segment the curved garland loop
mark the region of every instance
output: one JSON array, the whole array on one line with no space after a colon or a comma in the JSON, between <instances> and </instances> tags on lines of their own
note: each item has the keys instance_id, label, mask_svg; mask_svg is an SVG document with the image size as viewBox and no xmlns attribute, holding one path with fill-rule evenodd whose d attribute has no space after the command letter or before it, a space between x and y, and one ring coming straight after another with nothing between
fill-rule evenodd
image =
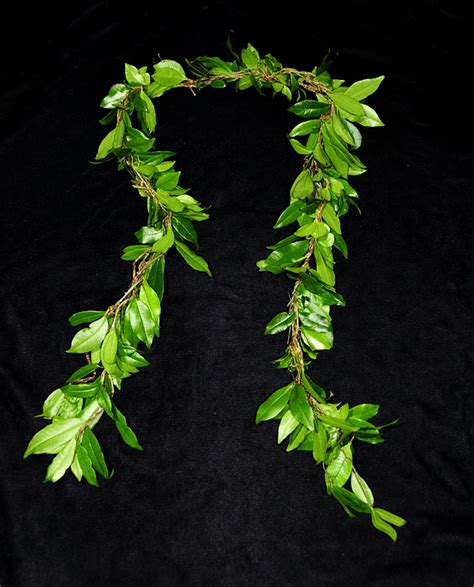
<instances>
[{"instance_id":1,"label":"curved garland loop","mask_svg":"<svg viewBox=\"0 0 474 587\"><path fill-rule=\"evenodd\" d=\"M377 90L384 76L358 81L347 87L342 80L332 79L323 65L308 72L282 66L272 55L261 56L250 43L238 56L229 45L233 61L204 56L187 63L195 78L188 77L180 63L165 59L155 64L151 76L146 69L125 64L125 83L114 84L100 106L111 111L100 121L103 125L116 124L101 142L95 159L117 160L119 169L129 173L132 185L147 203L148 223L135 233L138 243L124 248L122 259L132 262L132 281L122 297L104 311L80 311L69 318L71 325L90 324L77 332L67 353L86 354L87 363L76 371L45 400L41 417L53 421L33 436L24 455L43 453L56 455L47 469L45 481L57 482L69 468L79 481L84 477L89 484L98 485L97 476L111 477L100 446L93 429L105 413L113 420L123 441L134 449L143 449L114 398L123 380L149 364L138 347L142 342L149 350L155 337L159 336L161 304L164 287L165 256L173 246L191 268L211 275L207 262L190 247L199 244L194 224L209 217L197 200L179 185L180 177L170 151L154 150L156 118L153 100L173 88L187 88L193 93L207 87L222 88L233 82L240 91L254 86L261 95L266 90L283 94L292 104L288 110L303 120L288 133L289 141L296 152L303 156L303 168L290 189L290 204L281 214L273 227L277 229L297 222L296 232L269 247L271 254L257 264L261 272L286 273L294 282L288 308L269 321L264 334L289 333L285 354L274 363L289 372L293 381L270 395L258 408L256 422L278 419L278 444L288 438L287 451L302 450L311 452L316 463L322 464L328 493L333 495L351 518L357 513L370 514L373 525L396 541L395 526L403 526L406 520L374 505L373 493L354 465L354 444L358 441L374 444L383 442L381 430L392 423L380 426L371 422L380 407L375 404L355 405L330 403L331 395L309 377L308 367L320 351L332 348L333 340L330 312L331 305L345 306L344 298L335 291L333 247L347 257L347 246L341 233L340 219L359 197L348 181L349 176L362 174L367 168L353 152L361 145L361 134L355 123L367 127L384 126L375 111L362 101Z\"/></svg>"}]
</instances>

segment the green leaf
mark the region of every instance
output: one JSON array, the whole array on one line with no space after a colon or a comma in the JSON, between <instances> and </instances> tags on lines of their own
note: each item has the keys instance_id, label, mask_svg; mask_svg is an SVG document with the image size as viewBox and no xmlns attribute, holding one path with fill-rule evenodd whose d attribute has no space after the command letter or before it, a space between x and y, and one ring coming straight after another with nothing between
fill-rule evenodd
<instances>
[{"instance_id":1,"label":"green leaf","mask_svg":"<svg viewBox=\"0 0 474 587\"><path fill-rule=\"evenodd\" d=\"M312 153L312 149L306 147L300 143L297 139L293 138L289 138L289 141L291 145L296 152L301 155L308 155Z\"/></svg>"},{"instance_id":2,"label":"green leaf","mask_svg":"<svg viewBox=\"0 0 474 587\"><path fill-rule=\"evenodd\" d=\"M300 117L312 119L313 118L319 118L321 115L329 110L329 104L324 103L313 100L304 100L297 103L288 108L288 111L295 114Z\"/></svg>"},{"instance_id":3,"label":"green leaf","mask_svg":"<svg viewBox=\"0 0 474 587\"><path fill-rule=\"evenodd\" d=\"M308 430L302 425L294 431L290 437L290 440L286 450L288 452L294 450L300 446L308 434Z\"/></svg>"},{"instance_id":4,"label":"green leaf","mask_svg":"<svg viewBox=\"0 0 474 587\"><path fill-rule=\"evenodd\" d=\"M308 223L301 226L296 230L294 234L297 236L311 236L320 224L320 222L316 219L311 222Z\"/></svg>"},{"instance_id":5,"label":"green leaf","mask_svg":"<svg viewBox=\"0 0 474 587\"><path fill-rule=\"evenodd\" d=\"M24 455L25 458L32 454L55 454L70 440L75 436L83 424L82 420L75 418L64 420L58 420L48 425L34 435L30 441Z\"/></svg>"},{"instance_id":6,"label":"green leaf","mask_svg":"<svg viewBox=\"0 0 474 587\"><path fill-rule=\"evenodd\" d=\"M76 454L71 465L71 471L79 482L82 480L83 473L78 461L77 454Z\"/></svg>"},{"instance_id":7,"label":"green leaf","mask_svg":"<svg viewBox=\"0 0 474 587\"><path fill-rule=\"evenodd\" d=\"M398 527L404 526L407 522L406 520L388 511L381 508L375 508L375 510L380 517L386 521Z\"/></svg>"},{"instance_id":8,"label":"green leaf","mask_svg":"<svg viewBox=\"0 0 474 587\"><path fill-rule=\"evenodd\" d=\"M337 498L340 503L350 507L351 508L360 513L370 513L371 509L366 503L362 501L355 495L350 491L343 487L337 487L335 486L331 488L332 494Z\"/></svg>"},{"instance_id":9,"label":"green leaf","mask_svg":"<svg viewBox=\"0 0 474 587\"><path fill-rule=\"evenodd\" d=\"M198 246L198 239L197 234L192 221L182 217L173 214L172 219L172 225L179 237L192 243L196 246Z\"/></svg>"},{"instance_id":10,"label":"green leaf","mask_svg":"<svg viewBox=\"0 0 474 587\"><path fill-rule=\"evenodd\" d=\"M125 66L125 76L128 83L132 86L141 86L146 85L150 83L150 76L146 73L138 69L134 66L126 63Z\"/></svg>"},{"instance_id":11,"label":"green leaf","mask_svg":"<svg viewBox=\"0 0 474 587\"><path fill-rule=\"evenodd\" d=\"M207 273L211 278L212 276L207 263L203 258L192 251L188 246L183 243L179 241L175 241L174 245L178 252L183 258L189 266L198 271Z\"/></svg>"},{"instance_id":12,"label":"green leaf","mask_svg":"<svg viewBox=\"0 0 474 587\"><path fill-rule=\"evenodd\" d=\"M309 244L308 240L302 240L287 245L279 249L275 250L264 260L257 262L257 267L259 267L260 271L268 271L276 274L293 265L301 261L304 257L308 250Z\"/></svg>"},{"instance_id":13,"label":"green leaf","mask_svg":"<svg viewBox=\"0 0 474 587\"><path fill-rule=\"evenodd\" d=\"M326 140L324 146L325 152L329 157L332 163L341 176L345 178L348 176L349 170L349 164L346 158L344 153L341 148Z\"/></svg>"},{"instance_id":14,"label":"green leaf","mask_svg":"<svg viewBox=\"0 0 474 587\"><path fill-rule=\"evenodd\" d=\"M319 423L315 420L315 431L313 437L313 447L312 452L314 460L319 464L324 461L327 449L327 436L325 428Z\"/></svg>"},{"instance_id":15,"label":"green leaf","mask_svg":"<svg viewBox=\"0 0 474 587\"><path fill-rule=\"evenodd\" d=\"M308 120L300 123L293 128L289 133L289 137L294 138L294 137L303 136L317 132L320 128L321 124L320 120L312 119L313 120Z\"/></svg>"},{"instance_id":16,"label":"green leaf","mask_svg":"<svg viewBox=\"0 0 474 587\"><path fill-rule=\"evenodd\" d=\"M114 420L118 431L123 440L126 444L132 448L139 450L143 450L143 448L140 444L135 434L132 429L128 426L127 421L123 413L114 405Z\"/></svg>"},{"instance_id":17,"label":"green leaf","mask_svg":"<svg viewBox=\"0 0 474 587\"><path fill-rule=\"evenodd\" d=\"M153 78L158 84L167 88L175 87L186 79L186 75L182 66L175 61L166 59L159 62L154 65L154 71Z\"/></svg>"},{"instance_id":18,"label":"green leaf","mask_svg":"<svg viewBox=\"0 0 474 587\"><path fill-rule=\"evenodd\" d=\"M78 398L88 398L93 397L97 394L98 390L98 380L93 382L67 385L60 388L63 394L73 397Z\"/></svg>"},{"instance_id":19,"label":"green leaf","mask_svg":"<svg viewBox=\"0 0 474 587\"><path fill-rule=\"evenodd\" d=\"M303 273L300 277L303 282L304 288L309 292L316 294L321 300L324 305L335 305L344 306L347 304L342 296L334 291L330 290L314 276L309 273Z\"/></svg>"},{"instance_id":20,"label":"green leaf","mask_svg":"<svg viewBox=\"0 0 474 587\"><path fill-rule=\"evenodd\" d=\"M101 346L101 359L102 363L114 364L117 352L118 343L117 334L114 328L107 333Z\"/></svg>"},{"instance_id":21,"label":"green leaf","mask_svg":"<svg viewBox=\"0 0 474 587\"><path fill-rule=\"evenodd\" d=\"M287 312L281 312L274 317L266 326L264 334L269 335L277 334L286 330L290 327L293 322L295 318L295 313L288 314Z\"/></svg>"},{"instance_id":22,"label":"green leaf","mask_svg":"<svg viewBox=\"0 0 474 587\"><path fill-rule=\"evenodd\" d=\"M314 255L316 260L317 270L317 274L319 279L326 284L333 287L335 283L335 275L331 265L327 262L319 245L316 241L314 249Z\"/></svg>"},{"instance_id":23,"label":"green leaf","mask_svg":"<svg viewBox=\"0 0 474 587\"><path fill-rule=\"evenodd\" d=\"M91 323L89 327L82 329L76 333L72 341L71 346L66 352L71 353L86 353L95 350L99 348L108 330L108 323L107 319L104 315L103 317Z\"/></svg>"},{"instance_id":24,"label":"green leaf","mask_svg":"<svg viewBox=\"0 0 474 587\"><path fill-rule=\"evenodd\" d=\"M147 280L149 284L156 292L161 301L163 297L164 291L164 280L165 260L165 256L159 258L149 267L147 274Z\"/></svg>"},{"instance_id":25,"label":"green leaf","mask_svg":"<svg viewBox=\"0 0 474 587\"><path fill-rule=\"evenodd\" d=\"M145 280L140 289L139 297L141 301L147 305L155 321L155 334L159 337L159 331L161 310L161 306L159 298L157 294L154 289L153 290Z\"/></svg>"},{"instance_id":26,"label":"green leaf","mask_svg":"<svg viewBox=\"0 0 474 587\"><path fill-rule=\"evenodd\" d=\"M131 326L133 331L137 338L146 344L149 349L152 343L156 324L155 320L148 306L138 299L133 299L128 306L126 312L128 312Z\"/></svg>"},{"instance_id":27,"label":"green leaf","mask_svg":"<svg viewBox=\"0 0 474 587\"><path fill-rule=\"evenodd\" d=\"M141 244L152 244L164 235L162 228L157 228L150 226L142 226L139 230L135 232L135 236Z\"/></svg>"},{"instance_id":28,"label":"green leaf","mask_svg":"<svg viewBox=\"0 0 474 587\"><path fill-rule=\"evenodd\" d=\"M142 254L149 250L149 246L145 245L131 245L124 248L121 257L122 260L132 261L137 259Z\"/></svg>"},{"instance_id":29,"label":"green leaf","mask_svg":"<svg viewBox=\"0 0 474 587\"><path fill-rule=\"evenodd\" d=\"M288 403L291 392L294 386L294 382L288 385L278 389L269 396L259 407L256 414L256 424L268 420L275 418L275 416L279 415Z\"/></svg>"},{"instance_id":30,"label":"green leaf","mask_svg":"<svg viewBox=\"0 0 474 587\"><path fill-rule=\"evenodd\" d=\"M339 234L341 233L341 227L339 218L330 203L326 203L324 207L322 215L324 220L330 227L334 231Z\"/></svg>"},{"instance_id":31,"label":"green leaf","mask_svg":"<svg viewBox=\"0 0 474 587\"><path fill-rule=\"evenodd\" d=\"M73 438L61 449L48 467L45 479L45 482L56 482L63 477L66 471L71 465L75 455L77 440Z\"/></svg>"},{"instance_id":32,"label":"green leaf","mask_svg":"<svg viewBox=\"0 0 474 587\"><path fill-rule=\"evenodd\" d=\"M349 416L351 417L358 418L362 420L368 420L374 417L378 413L380 405L374 404L360 404L353 407L349 410Z\"/></svg>"},{"instance_id":33,"label":"green leaf","mask_svg":"<svg viewBox=\"0 0 474 587\"><path fill-rule=\"evenodd\" d=\"M299 421L295 418L289 409L283 416L280 422L278 430L278 445L294 431L299 425Z\"/></svg>"},{"instance_id":34,"label":"green leaf","mask_svg":"<svg viewBox=\"0 0 474 587\"><path fill-rule=\"evenodd\" d=\"M371 518L373 526L378 530L386 534L391 538L394 543L397 539L397 533L395 529L391 525L384 521L375 508L371 512Z\"/></svg>"},{"instance_id":35,"label":"green leaf","mask_svg":"<svg viewBox=\"0 0 474 587\"><path fill-rule=\"evenodd\" d=\"M362 136L358 128L348 120L346 120L345 123L352 137L352 144L355 146L352 148L357 149L361 146L362 142Z\"/></svg>"},{"instance_id":36,"label":"green leaf","mask_svg":"<svg viewBox=\"0 0 474 587\"><path fill-rule=\"evenodd\" d=\"M166 253L173 245L175 239L173 230L170 228L168 228L164 236L163 236L153 244L152 248L153 252L162 253Z\"/></svg>"},{"instance_id":37,"label":"green leaf","mask_svg":"<svg viewBox=\"0 0 474 587\"><path fill-rule=\"evenodd\" d=\"M346 445L338 450L330 461L326 470L325 474L328 485L328 487L342 487L350 477L352 469L352 454L349 445Z\"/></svg>"},{"instance_id":38,"label":"green leaf","mask_svg":"<svg viewBox=\"0 0 474 587\"><path fill-rule=\"evenodd\" d=\"M69 323L73 326L79 325L83 323L89 323L93 321L97 320L102 317L106 313L103 311L99 311L87 310L85 311L81 311L73 314L68 318Z\"/></svg>"},{"instance_id":39,"label":"green leaf","mask_svg":"<svg viewBox=\"0 0 474 587\"><path fill-rule=\"evenodd\" d=\"M288 206L280 215L277 221L273 227L275 229L283 227L292 223L296 221L301 215L303 208L307 205L302 200L298 199Z\"/></svg>"},{"instance_id":40,"label":"green leaf","mask_svg":"<svg viewBox=\"0 0 474 587\"><path fill-rule=\"evenodd\" d=\"M156 187L162 190L167 191L171 191L175 189L178 185L181 172L177 171L168 171L160 174L156 182Z\"/></svg>"},{"instance_id":41,"label":"green leaf","mask_svg":"<svg viewBox=\"0 0 474 587\"><path fill-rule=\"evenodd\" d=\"M336 417L329 416L322 414L318 414L317 417L323 422L331 426L350 432L356 432L359 428L350 424L344 420Z\"/></svg>"},{"instance_id":42,"label":"green leaf","mask_svg":"<svg viewBox=\"0 0 474 587\"><path fill-rule=\"evenodd\" d=\"M333 336L332 332L318 332L314 330L307 328L301 328L302 337L305 343L313 350L327 350L332 348L333 344Z\"/></svg>"},{"instance_id":43,"label":"green leaf","mask_svg":"<svg viewBox=\"0 0 474 587\"><path fill-rule=\"evenodd\" d=\"M258 63L260 58L257 50L249 43L246 48L242 49L241 54L241 59L244 65L249 68L255 67Z\"/></svg>"},{"instance_id":44,"label":"green leaf","mask_svg":"<svg viewBox=\"0 0 474 587\"><path fill-rule=\"evenodd\" d=\"M105 478L109 478L109 473L102 450L97 438L88 426L84 431L82 442L83 447L85 448L91 461L91 463L95 470Z\"/></svg>"},{"instance_id":45,"label":"green leaf","mask_svg":"<svg viewBox=\"0 0 474 587\"><path fill-rule=\"evenodd\" d=\"M154 131L156 126L156 113L155 108L153 103L146 93L141 90L139 95L143 108L141 111L146 128L150 133Z\"/></svg>"},{"instance_id":46,"label":"green leaf","mask_svg":"<svg viewBox=\"0 0 474 587\"><path fill-rule=\"evenodd\" d=\"M99 365L95 363L91 363L93 364L88 364L81 367L75 371L73 373L67 380L66 383L73 382L85 377L96 370Z\"/></svg>"},{"instance_id":47,"label":"green leaf","mask_svg":"<svg viewBox=\"0 0 474 587\"><path fill-rule=\"evenodd\" d=\"M106 157L114 148L119 148L122 142L124 134L124 126L123 121L108 133L101 142L98 149L96 156L96 160L102 159Z\"/></svg>"},{"instance_id":48,"label":"green leaf","mask_svg":"<svg viewBox=\"0 0 474 587\"><path fill-rule=\"evenodd\" d=\"M64 399L64 395L61 389L57 389L50 393L44 402L42 411L41 416L47 419L51 419L55 417L58 413L60 409Z\"/></svg>"},{"instance_id":49,"label":"green leaf","mask_svg":"<svg viewBox=\"0 0 474 587\"><path fill-rule=\"evenodd\" d=\"M360 499L365 502L372 507L374 504L374 499L373 494L370 488L364 479L353 470L351 474L351 488L355 495Z\"/></svg>"},{"instance_id":50,"label":"green leaf","mask_svg":"<svg viewBox=\"0 0 474 587\"><path fill-rule=\"evenodd\" d=\"M116 84L111 87L107 96L101 102L100 106L107 109L113 109L121 107L125 99L129 94L130 91L128 86L124 84Z\"/></svg>"},{"instance_id":51,"label":"green leaf","mask_svg":"<svg viewBox=\"0 0 474 587\"><path fill-rule=\"evenodd\" d=\"M97 487L99 486L97 480L96 474L92 466L92 463L87 451L81 444L77 444L77 456L78 462L85 478L89 484Z\"/></svg>"},{"instance_id":52,"label":"green leaf","mask_svg":"<svg viewBox=\"0 0 474 587\"><path fill-rule=\"evenodd\" d=\"M98 405L102 408L109 417L113 419L113 404L109 394L106 389L102 386L100 386L98 392L97 401Z\"/></svg>"},{"instance_id":53,"label":"green leaf","mask_svg":"<svg viewBox=\"0 0 474 587\"><path fill-rule=\"evenodd\" d=\"M378 88L384 79L383 75L376 78L365 79L357 81L347 88L344 94L359 101L364 99L375 92Z\"/></svg>"},{"instance_id":54,"label":"green leaf","mask_svg":"<svg viewBox=\"0 0 474 587\"><path fill-rule=\"evenodd\" d=\"M300 199L304 199L312 195L314 190L314 186L312 178L310 172L307 170L303 170L297 177L294 182L290 190L290 194L292 198Z\"/></svg>"},{"instance_id":55,"label":"green leaf","mask_svg":"<svg viewBox=\"0 0 474 587\"><path fill-rule=\"evenodd\" d=\"M340 108L351 114L358 116L363 116L364 114L363 106L355 99L347 94L335 93L331 93L330 96L333 102Z\"/></svg>"},{"instance_id":56,"label":"green leaf","mask_svg":"<svg viewBox=\"0 0 474 587\"><path fill-rule=\"evenodd\" d=\"M357 122L363 126L368 127L375 127L384 126L384 123L380 119L376 111L366 104L362 104L363 112L363 116L358 118Z\"/></svg>"},{"instance_id":57,"label":"green leaf","mask_svg":"<svg viewBox=\"0 0 474 587\"><path fill-rule=\"evenodd\" d=\"M290 410L296 420L310 430L314 430L314 415L311 406L309 405L305 390L303 386L297 383L294 387L291 393L290 400Z\"/></svg>"}]
</instances>

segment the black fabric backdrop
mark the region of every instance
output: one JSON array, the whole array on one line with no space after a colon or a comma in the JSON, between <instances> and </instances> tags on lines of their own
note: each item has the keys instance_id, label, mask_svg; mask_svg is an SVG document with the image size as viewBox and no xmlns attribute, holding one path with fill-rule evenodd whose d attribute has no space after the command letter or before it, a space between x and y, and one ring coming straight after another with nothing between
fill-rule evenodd
<instances>
[{"instance_id":1,"label":"black fabric backdrop","mask_svg":"<svg viewBox=\"0 0 474 587\"><path fill-rule=\"evenodd\" d=\"M474 581L473 545L472 392L470 388L471 310L469 239L472 228L472 136L467 128L473 95L469 69L462 69L471 30L458 4L439 0L391 5L360 1L347 4L293 3L282 10L259 4L266 17L256 16L255 6L215 2L161 7L152 3L121 4L112 2L64 6L53 17L44 6L20 7L3 28L15 34L2 54L6 84L2 99L3 139L1 145L2 181L2 306L1 508L0 585L93 585L472 585ZM66 317L78 309L103 308L119 297L129 280L129 265L119 259L121 248L133 242L133 232L144 223L143 202L111 165L90 165L103 131L98 104L110 85L123 78L123 62L149 64L156 55L180 60L200 54L225 54L225 38L232 29L236 47L249 40L263 52L273 52L283 63L307 69L321 60L328 46L338 53L332 74L350 80L385 74L386 80L372 101L387 127L365 130L361 155L370 172L354 179L363 212L343 219L351 259L337 259L338 288L347 300L347 308L334 310L335 349L320 355L312 374L341 401L382 403L381 420L402 419L383 445L358 448L357 465L374 489L378 504L409 518L395 545L371 528L367 519L350 520L325 492L321 472L307 453L289 454L275 444L275 424L253 425L257 404L288 379L270 363L284 347L284 336L263 338L264 324L287 303L289 284L285 277L258 273L255 264L276 237L271 225L287 203L289 187L301 164L284 135L294 122L283 99L265 99L252 92L209 90L196 97L175 90L159 100L157 137L160 147L177 151L184 182L203 203L212 205L212 220L199 225L201 249L213 269L214 279L190 270L174 252L169 255L161 339L154 346L151 366L125 383L118 401L146 449L140 454L122 444L109 421L97 428L115 477L98 489L78 483L69 475L57 485L42 484L48 457L21 459L26 443L41 424L33 419L45 398L82 360L64 353L73 334Z\"/></svg>"}]
</instances>

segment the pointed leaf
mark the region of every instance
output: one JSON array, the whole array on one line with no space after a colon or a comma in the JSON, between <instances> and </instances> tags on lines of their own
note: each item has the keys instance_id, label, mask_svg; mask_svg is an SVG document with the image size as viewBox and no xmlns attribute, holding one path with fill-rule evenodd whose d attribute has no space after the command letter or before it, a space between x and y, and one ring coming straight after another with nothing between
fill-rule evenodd
<instances>
[{"instance_id":1,"label":"pointed leaf","mask_svg":"<svg viewBox=\"0 0 474 587\"><path fill-rule=\"evenodd\" d=\"M296 420L310 430L314 430L314 415L311 406L309 405L305 390L303 386L297 383L294 387L291 393L290 400L290 410Z\"/></svg>"},{"instance_id":2,"label":"pointed leaf","mask_svg":"<svg viewBox=\"0 0 474 587\"><path fill-rule=\"evenodd\" d=\"M288 329L295 320L295 313L288 314L287 312L281 312L274 317L266 326L264 334L267 335L271 335L279 333L284 331Z\"/></svg>"},{"instance_id":3,"label":"pointed leaf","mask_svg":"<svg viewBox=\"0 0 474 587\"><path fill-rule=\"evenodd\" d=\"M91 323L89 327L83 329L77 332L72 341L71 346L66 352L71 353L86 353L95 350L99 348L108 330L108 323L107 319L104 315L102 318Z\"/></svg>"},{"instance_id":4,"label":"pointed leaf","mask_svg":"<svg viewBox=\"0 0 474 587\"><path fill-rule=\"evenodd\" d=\"M24 455L25 458L32 454L55 454L70 440L75 436L83 424L82 420L75 418L64 420L58 420L48 425L34 435L30 441Z\"/></svg>"},{"instance_id":5,"label":"pointed leaf","mask_svg":"<svg viewBox=\"0 0 474 587\"><path fill-rule=\"evenodd\" d=\"M272 419L276 416L279 415L288 403L291 392L294 386L294 382L279 389L272 393L259 407L256 414L256 424L260 423L260 422Z\"/></svg>"},{"instance_id":6,"label":"pointed leaf","mask_svg":"<svg viewBox=\"0 0 474 587\"><path fill-rule=\"evenodd\" d=\"M374 506L374 499L373 494L370 488L364 479L353 470L351 474L351 488L355 495L360 499L365 502L370 506Z\"/></svg>"},{"instance_id":7,"label":"pointed leaf","mask_svg":"<svg viewBox=\"0 0 474 587\"><path fill-rule=\"evenodd\" d=\"M63 477L66 471L71 465L75 456L77 440L73 438L64 446L56 456L48 467L45 479L45 482L56 482Z\"/></svg>"},{"instance_id":8,"label":"pointed leaf","mask_svg":"<svg viewBox=\"0 0 474 587\"><path fill-rule=\"evenodd\" d=\"M200 256L194 253L188 246L183 243L179 241L175 241L175 247L179 253L183 258L189 266L198 271L207 273L211 278L212 276L209 267L206 261Z\"/></svg>"}]
</instances>

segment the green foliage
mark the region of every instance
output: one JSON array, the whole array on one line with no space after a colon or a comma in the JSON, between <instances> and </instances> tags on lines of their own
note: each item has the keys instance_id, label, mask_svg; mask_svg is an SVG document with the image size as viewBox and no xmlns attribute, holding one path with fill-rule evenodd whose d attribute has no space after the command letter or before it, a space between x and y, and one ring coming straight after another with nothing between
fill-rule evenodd
<instances>
[{"instance_id":1,"label":"green foliage","mask_svg":"<svg viewBox=\"0 0 474 587\"><path fill-rule=\"evenodd\" d=\"M181 176L171 151L156 150L154 134L157 121L155 99L174 88L187 88L193 91L235 85L236 90L252 89L290 101L288 111L298 118L287 136L293 149L302 159L302 168L289 189L289 204L277 218L274 229L293 226L291 232L272 246L267 257L257 263L259 270L278 274L285 273L294 283L288 306L271 319L265 329L266 336L284 333L288 343L284 354L274 363L289 372L291 382L274 392L257 408L256 421L278 420L278 444L288 439L286 451L310 451L315 462L323 466L327 490L350 516L369 514L375 528L396 540L395 528L406 524L404 519L374 505L373 491L353 466L357 441L373 444L383 443L382 431L391 424L377 425L372 422L380 407L369 403L352 406L338 402L309 376L310 367L321 351L333 348L331 306L345 306L344 298L335 289L334 248L347 258L349 249L342 235L341 219L359 196L347 179L365 172L366 167L354 152L362 145L361 127L384 126L376 112L363 101L377 90L384 76L356 81L351 86L331 78L325 65L310 72L284 67L271 55L261 56L252 44L235 53L229 41L230 59L202 56L189 63L190 78L180 63L166 58L154 64L152 71L126 63L123 80L113 85L100 104L108 113L100 122L104 125L114 124L99 144L96 160L115 160L119 170L126 170L138 195L146 201L147 223L135 232L136 241L124 247L122 258L132 264L132 279L123 296L104 311L87 310L74 313L68 320L72 326L86 325L77 331L67 352L86 355L83 366L78 368L44 400L41 416L50 422L32 437L24 456L43 453L55 455L48 468L45 481L58 482L69 468L76 478L98 487L98 475L105 480L111 477L98 439L92 430L105 414L112 419L122 440L130 447L141 451L142 445L115 402L116 393L122 389L123 380L149 365L141 345L149 349L160 334L160 321L165 282L165 258L174 249L192 269L211 275L207 261L195 252L199 240L194 223L208 219L208 213L180 182Z\"/></svg>"}]
</instances>

